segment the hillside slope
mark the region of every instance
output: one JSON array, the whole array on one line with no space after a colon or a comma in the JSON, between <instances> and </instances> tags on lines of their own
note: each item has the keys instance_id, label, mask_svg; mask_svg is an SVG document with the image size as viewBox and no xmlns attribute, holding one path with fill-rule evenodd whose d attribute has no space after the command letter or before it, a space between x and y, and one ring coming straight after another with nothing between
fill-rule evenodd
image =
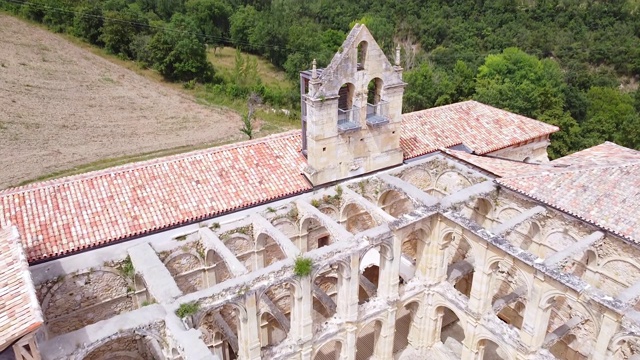
<instances>
[{"instance_id":1,"label":"hillside slope","mask_svg":"<svg viewBox=\"0 0 640 360\"><path fill-rule=\"evenodd\" d=\"M241 122L238 115L229 111L197 104L193 99L176 90L145 78L78 47L59 36L9 16L0 13L0 118L0 189L52 173L109 158L125 157L167 149L240 139Z\"/></svg>"}]
</instances>

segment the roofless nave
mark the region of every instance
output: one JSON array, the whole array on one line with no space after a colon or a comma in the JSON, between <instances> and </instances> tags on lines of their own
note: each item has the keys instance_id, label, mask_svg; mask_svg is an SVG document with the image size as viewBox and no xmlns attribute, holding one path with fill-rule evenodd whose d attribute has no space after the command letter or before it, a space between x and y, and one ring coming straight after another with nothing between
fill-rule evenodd
<instances>
[{"instance_id":1,"label":"roofless nave","mask_svg":"<svg viewBox=\"0 0 640 360\"><path fill-rule=\"evenodd\" d=\"M149 161L0 192L0 222L16 226L2 231L0 283L3 287L0 326L0 345L14 349L19 359L413 359L637 359L640 355L639 341L640 253L640 152L607 143L552 162L546 160L546 145L554 127L472 101L401 115L402 69L389 63L364 26L356 26L328 67L303 73L303 135L287 133L255 141ZM313 259L309 276L296 276L292 268L299 257ZM31 276L24 276L28 261Z\"/></svg>"}]
</instances>

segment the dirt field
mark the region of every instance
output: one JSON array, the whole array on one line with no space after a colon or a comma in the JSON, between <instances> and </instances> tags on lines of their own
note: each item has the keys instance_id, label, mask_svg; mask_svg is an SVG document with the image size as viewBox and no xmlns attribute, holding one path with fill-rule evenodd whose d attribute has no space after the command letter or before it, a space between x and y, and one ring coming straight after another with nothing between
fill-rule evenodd
<instances>
[{"instance_id":1,"label":"dirt field","mask_svg":"<svg viewBox=\"0 0 640 360\"><path fill-rule=\"evenodd\" d=\"M240 117L235 113L201 105L179 91L147 79L76 46L59 36L9 16L0 14L0 189L56 172L108 158L114 158L153 152L161 150L241 138L239 130L241 126Z\"/></svg>"}]
</instances>

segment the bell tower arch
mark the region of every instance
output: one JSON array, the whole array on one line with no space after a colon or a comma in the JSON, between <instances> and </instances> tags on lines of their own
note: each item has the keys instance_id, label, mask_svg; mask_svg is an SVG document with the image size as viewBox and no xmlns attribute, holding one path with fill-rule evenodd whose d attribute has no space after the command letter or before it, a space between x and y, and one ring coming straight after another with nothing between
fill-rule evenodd
<instances>
[{"instance_id":1,"label":"bell tower arch","mask_svg":"<svg viewBox=\"0 0 640 360\"><path fill-rule=\"evenodd\" d=\"M308 163L305 174L314 185L325 184L397 165L403 162L403 155L400 145L400 125L402 117L402 97L405 84L402 80L402 69L399 65L399 49L396 50L395 66L391 64L384 53L376 43L366 26L358 23L351 31L339 51L325 69L316 69L315 62L312 70L301 73L303 148Z\"/></svg>"}]
</instances>

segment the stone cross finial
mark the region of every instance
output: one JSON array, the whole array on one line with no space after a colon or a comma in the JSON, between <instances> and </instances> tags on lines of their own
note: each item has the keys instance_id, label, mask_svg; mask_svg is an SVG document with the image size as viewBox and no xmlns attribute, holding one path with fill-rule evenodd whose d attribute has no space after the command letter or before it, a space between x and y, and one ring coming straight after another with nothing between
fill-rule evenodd
<instances>
[{"instance_id":1,"label":"stone cross finial","mask_svg":"<svg viewBox=\"0 0 640 360\"><path fill-rule=\"evenodd\" d=\"M317 79L317 71L316 64L317 66L316 60L317 59L313 59L312 66L312 79Z\"/></svg>"},{"instance_id":2,"label":"stone cross finial","mask_svg":"<svg viewBox=\"0 0 640 360\"><path fill-rule=\"evenodd\" d=\"M396 48L395 57L395 64L396 66L400 66L400 51L401 49L399 43Z\"/></svg>"}]
</instances>

